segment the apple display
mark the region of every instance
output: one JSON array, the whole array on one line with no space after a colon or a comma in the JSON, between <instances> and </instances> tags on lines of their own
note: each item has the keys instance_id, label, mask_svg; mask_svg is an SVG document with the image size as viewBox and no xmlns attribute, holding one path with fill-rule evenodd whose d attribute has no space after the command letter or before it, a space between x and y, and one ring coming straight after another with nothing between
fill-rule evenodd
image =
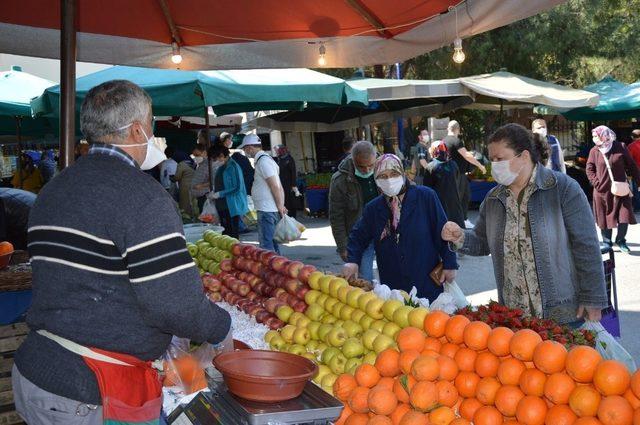
<instances>
[{"instance_id":1,"label":"apple display","mask_svg":"<svg viewBox=\"0 0 640 425\"><path fill-rule=\"evenodd\" d=\"M337 278L332 279L329 284L329 292L332 297L337 298L338 298L338 292L340 288L349 286L347 281L343 278L335 277Z\"/></svg>"},{"instance_id":2,"label":"apple display","mask_svg":"<svg viewBox=\"0 0 640 425\"><path fill-rule=\"evenodd\" d=\"M358 309L354 309L353 314L352 312L351 320L357 323L359 323L361 320L366 314L364 311Z\"/></svg>"},{"instance_id":3,"label":"apple display","mask_svg":"<svg viewBox=\"0 0 640 425\"><path fill-rule=\"evenodd\" d=\"M387 322L383 320L373 320L375 321L371 324L370 329L373 329L381 333L382 333L383 330L385 325Z\"/></svg>"},{"instance_id":4,"label":"apple display","mask_svg":"<svg viewBox=\"0 0 640 425\"><path fill-rule=\"evenodd\" d=\"M305 315L312 320L316 321L320 320L325 311L323 307L322 307L318 304L310 304L305 312Z\"/></svg>"},{"instance_id":5,"label":"apple display","mask_svg":"<svg viewBox=\"0 0 640 425\"><path fill-rule=\"evenodd\" d=\"M278 318L279 319L287 323L289 319L294 312L294 310L289 306L282 306L277 310L276 314Z\"/></svg>"},{"instance_id":6,"label":"apple display","mask_svg":"<svg viewBox=\"0 0 640 425\"><path fill-rule=\"evenodd\" d=\"M373 350L373 344L375 340L380 334L381 333L377 331L372 329L369 329L362 334L362 340L364 347L368 350Z\"/></svg>"},{"instance_id":7,"label":"apple display","mask_svg":"<svg viewBox=\"0 0 640 425\"><path fill-rule=\"evenodd\" d=\"M289 318L288 323L294 325L296 325L299 319L305 316L302 313L294 311Z\"/></svg>"},{"instance_id":8,"label":"apple display","mask_svg":"<svg viewBox=\"0 0 640 425\"><path fill-rule=\"evenodd\" d=\"M289 349L289 353L294 354L301 356L302 356L306 353L307 353L306 349L303 345L297 344L293 344Z\"/></svg>"},{"instance_id":9,"label":"apple display","mask_svg":"<svg viewBox=\"0 0 640 425\"><path fill-rule=\"evenodd\" d=\"M314 304L319 298L322 294L322 293L316 290L310 290L304 295L304 299L307 304L310 305Z\"/></svg>"},{"instance_id":10,"label":"apple display","mask_svg":"<svg viewBox=\"0 0 640 425\"><path fill-rule=\"evenodd\" d=\"M357 367L361 365L363 361L363 358L357 357L353 357L355 358L349 358L346 363L345 366L345 372L354 375L357 368Z\"/></svg>"},{"instance_id":11,"label":"apple display","mask_svg":"<svg viewBox=\"0 0 640 425\"><path fill-rule=\"evenodd\" d=\"M340 318L344 320L348 320L352 318L353 313L355 310L351 307L345 304L341 304L341 308L339 312L340 316Z\"/></svg>"},{"instance_id":12,"label":"apple display","mask_svg":"<svg viewBox=\"0 0 640 425\"><path fill-rule=\"evenodd\" d=\"M409 327L409 317L408 319L409 314L413 309L413 307L407 306L402 306L395 311L393 317L393 321L397 324L402 328Z\"/></svg>"},{"instance_id":13,"label":"apple display","mask_svg":"<svg viewBox=\"0 0 640 425\"><path fill-rule=\"evenodd\" d=\"M340 312L343 306L345 306L346 305L336 300L337 302L333 305L329 311L330 311L332 315L339 319L340 319Z\"/></svg>"},{"instance_id":14,"label":"apple display","mask_svg":"<svg viewBox=\"0 0 640 425\"><path fill-rule=\"evenodd\" d=\"M331 332L327 335L327 342L334 347L341 347L347 339L348 335L344 329L334 327Z\"/></svg>"},{"instance_id":15,"label":"apple display","mask_svg":"<svg viewBox=\"0 0 640 425\"><path fill-rule=\"evenodd\" d=\"M338 375L339 375L345 372L345 368L347 360L347 358L341 353L337 353L339 354L334 355L329 362L329 367L331 368L332 372Z\"/></svg>"},{"instance_id":16,"label":"apple display","mask_svg":"<svg viewBox=\"0 0 640 425\"><path fill-rule=\"evenodd\" d=\"M332 374L331 369L327 366L325 364L322 364L318 365L318 371L313 379L313 382L320 385L323 378L327 375Z\"/></svg>"},{"instance_id":17,"label":"apple display","mask_svg":"<svg viewBox=\"0 0 640 425\"><path fill-rule=\"evenodd\" d=\"M417 307L410 312L408 316L409 325L417 328L423 330L424 328L424 323L425 319L429 312L429 310L423 307Z\"/></svg>"},{"instance_id":18,"label":"apple display","mask_svg":"<svg viewBox=\"0 0 640 425\"><path fill-rule=\"evenodd\" d=\"M322 322L325 323L330 324L334 324L337 320L335 317L330 314L325 314L322 319Z\"/></svg>"},{"instance_id":19,"label":"apple display","mask_svg":"<svg viewBox=\"0 0 640 425\"><path fill-rule=\"evenodd\" d=\"M298 279L307 284L309 283L309 279L312 273L316 272L317 268L311 265L304 265L300 270L299 272Z\"/></svg>"},{"instance_id":20,"label":"apple display","mask_svg":"<svg viewBox=\"0 0 640 425\"><path fill-rule=\"evenodd\" d=\"M343 303L347 304L347 296L351 289L351 287L347 285L347 286L340 287L338 290L337 298Z\"/></svg>"},{"instance_id":21,"label":"apple display","mask_svg":"<svg viewBox=\"0 0 640 425\"><path fill-rule=\"evenodd\" d=\"M363 359L363 363L368 363L366 364L374 365L376 361L377 357L377 353L375 351L371 351L365 355Z\"/></svg>"},{"instance_id":22,"label":"apple display","mask_svg":"<svg viewBox=\"0 0 640 425\"><path fill-rule=\"evenodd\" d=\"M308 329L303 327L297 327L293 334L293 342L296 344L305 345L310 341L311 337L310 333Z\"/></svg>"},{"instance_id":23,"label":"apple display","mask_svg":"<svg viewBox=\"0 0 640 425\"><path fill-rule=\"evenodd\" d=\"M328 324L324 323L325 324L321 324L318 328L318 339L322 341L327 342L327 337L329 333L333 328L332 324Z\"/></svg>"},{"instance_id":24,"label":"apple display","mask_svg":"<svg viewBox=\"0 0 640 425\"><path fill-rule=\"evenodd\" d=\"M324 305L325 310L330 311L328 312L333 312L333 309L336 304L341 303L337 299L329 297L325 302Z\"/></svg>"},{"instance_id":25,"label":"apple display","mask_svg":"<svg viewBox=\"0 0 640 425\"><path fill-rule=\"evenodd\" d=\"M297 279L299 275L300 271L304 266L303 262L297 261L291 261L288 265L286 271L287 274L292 278Z\"/></svg>"},{"instance_id":26,"label":"apple display","mask_svg":"<svg viewBox=\"0 0 640 425\"><path fill-rule=\"evenodd\" d=\"M342 326L345 330L347 333L349 337L353 337L360 338L362 335L364 331L361 325L351 320L346 320L343 324Z\"/></svg>"},{"instance_id":27,"label":"apple display","mask_svg":"<svg viewBox=\"0 0 640 425\"><path fill-rule=\"evenodd\" d=\"M383 330L383 334L387 335L395 340L395 338L397 334L401 329L395 322L388 322L384 325Z\"/></svg>"},{"instance_id":28,"label":"apple display","mask_svg":"<svg viewBox=\"0 0 640 425\"><path fill-rule=\"evenodd\" d=\"M373 346L373 350L378 354L394 345L394 340L390 337L386 335L382 334L381 333L374 341Z\"/></svg>"},{"instance_id":29,"label":"apple display","mask_svg":"<svg viewBox=\"0 0 640 425\"><path fill-rule=\"evenodd\" d=\"M308 282L307 282L311 288L312 289L318 290L320 289L320 285L319 283L321 278L325 276L322 272L318 271L314 271L309 275Z\"/></svg>"},{"instance_id":30,"label":"apple display","mask_svg":"<svg viewBox=\"0 0 640 425\"><path fill-rule=\"evenodd\" d=\"M404 302L401 301L396 299L391 299L385 301L382 309L384 317L386 320L391 321L393 320L393 313L399 308L403 306L404 306Z\"/></svg>"},{"instance_id":31,"label":"apple display","mask_svg":"<svg viewBox=\"0 0 640 425\"><path fill-rule=\"evenodd\" d=\"M309 330L311 337L314 340L319 340L320 338L319 333L319 329L322 325L323 324L317 321L312 321L307 325L307 329Z\"/></svg>"},{"instance_id":32,"label":"apple display","mask_svg":"<svg viewBox=\"0 0 640 425\"><path fill-rule=\"evenodd\" d=\"M361 341L357 338L351 338L347 339L342 346L342 352L347 359L363 356L364 352L364 347Z\"/></svg>"},{"instance_id":33,"label":"apple display","mask_svg":"<svg viewBox=\"0 0 640 425\"><path fill-rule=\"evenodd\" d=\"M365 293L358 297L358 308L361 310L366 312L366 307L369 301L378 298L373 292L365 292Z\"/></svg>"},{"instance_id":34,"label":"apple display","mask_svg":"<svg viewBox=\"0 0 640 425\"><path fill-rule=\"evenodd\" d=\"M322 277L321 277L319 281L320 290L324 293L328 295L330 294L330 282L336 277L332 275L326 275Z\"/></svg>"},{"instance_id":35,"label":"apple display","mask_svg":"<svg viewBox=\"0 0 640 425\"><path fill-rule=\"evenodd\" d=\"M288 343L292 342L293 338L293 335L297 328L293 325L287 325L281 329L281 335L284 340Z\"/></svg>"},{"instance_id":36,"label":"apple display","mask_svg":"<svg viewBox=\"0 0 640 425\"><path fill-rule=\"evenodd\" d=\"M321 356L321 360L323 364L328 365L332 358L336 355L342 355L340 350L338 348L332 347L327 347L323 352Z\"/></svg>"},{"instance_id":37,"label":"apple display","mask_svg":"<svg viewBox=\"0 0 640 425\"><path fill-rule=\"evenodd\" d=\"M363 328L365 331L369 329L371 329L370 328L372 324L375 320L369 316L365 314L360 320L359 323Z\"/></svg>"},{"instance_id":38,"label":"apple display","mask_svg":"<svg viewBox=\"0 0 640 425\"><path fill-rule=\"evenodd\" d=\"M311 320L307 317L301 317L303 318L298 319L295 326L305 328L311 323Z\"/></svg>"},{"instance_id":39,"label":"apple display","mask_svg":"<svg viewBox=\"0 0 640 425\"><path fill-rule=\"evenodd\" d=\"M269 343L270 347L274 349L279 351L285 344L286 346L286 341L279 335L270 340Z\"/></svg>"}]
</instances>

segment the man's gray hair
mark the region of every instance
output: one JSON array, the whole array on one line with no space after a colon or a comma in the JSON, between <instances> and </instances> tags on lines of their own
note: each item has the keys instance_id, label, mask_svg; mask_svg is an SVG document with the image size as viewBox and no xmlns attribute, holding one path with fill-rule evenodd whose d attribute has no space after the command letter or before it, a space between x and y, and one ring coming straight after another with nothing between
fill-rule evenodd
<instances>
[{"instance_id":1,"label":"man's gray hair","mask_svg":"<svg viewBox=\"0 0 640 425\"><path fill-rule=\"evenodd\" d=\"M82 133L89 142L99 142L107 136L111 136L120 139L126 139L127 129L118 129L136 121L144 123L151 118L151 98L144 90L137 85L127 80L113 80L101 84L91 89L83 101L80 114L80 125Z\"/></svg>"},{"instance_id":2,"label":"man's gray hair","mask_svg":"<svg viewBox=\"0 0 640 425\"><path fill-rule=\"evenodd\" d=\"M367 141L357 141L353 146L351 150L351 154L353 158L365 156L370 157L376 157L376 148L371 142Z\"/></svg>"},{"instance_id":3,"label":"man's gray hair","mask_svg":"<svg viewBox=\"0 0 640 425\"><path fill-rule=\"evenodd\" d=\"M451 120L448 124L447 128L449 132L450 131L460 130L460 126L459 122L455 120Z\"/></svg>"}]
</instances>

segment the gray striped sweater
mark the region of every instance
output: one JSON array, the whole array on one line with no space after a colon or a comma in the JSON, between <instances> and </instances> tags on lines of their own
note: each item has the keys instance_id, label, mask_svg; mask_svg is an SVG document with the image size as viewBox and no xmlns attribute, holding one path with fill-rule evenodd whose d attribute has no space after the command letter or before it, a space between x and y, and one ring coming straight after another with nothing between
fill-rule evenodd
<instances>
[{"instance_id":1,"label":"gray striped sweater","mask_svg":"<svg viewBox=\"0 0 640 425\"><path fill-rule=\"evenodd\" d=\"M95 152L79 159L77 163L66 169L45 186L32 209L29 222L29 247L33 268L33 302L26 318L32 332L17 352L15 362L21 373L39 387L55 394L87 403L101 404L96 379L81 358L32 331L44 329L86 346L132 355L144 360L154 360L164 353L173 335L214 343L222 341L230 327L230 316L205 297L197 270L187 251L180 218L167 192L152 178L139 170L121 150L116 156Z\"/></svg>"}]
</instances>

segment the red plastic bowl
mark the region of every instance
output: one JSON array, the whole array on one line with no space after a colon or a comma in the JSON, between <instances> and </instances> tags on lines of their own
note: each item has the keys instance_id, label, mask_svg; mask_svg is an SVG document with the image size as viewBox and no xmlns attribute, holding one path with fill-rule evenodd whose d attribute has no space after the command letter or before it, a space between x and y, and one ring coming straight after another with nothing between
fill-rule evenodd
<instances>
[{"instance_id":1,"label":"red plastic bowl","mask_svg":"<svg viewBox=\"0 0 640 425\"><path fill-rule=\"evenodd\" d=\"M253 401L266 402L278 402L292 399L298 397L303 391L307 382L317 373L318 368L314 363L303 357L288 353L263 350L243 350L224 353L216 357L213 361L214 366L220 371L230 392L238 397Z\"/></svg>"},{"instance_id":2,"label":"red plastic bowl","mask_svg":"<svg viewBox=\"0 0 640 425\"><path fill-rule=\"evenodd\" d=\"M2 269L6 268L9 264L14 251L1 255L0 256L0 269Z\"/></svg>"},{"instance_id":3,"label":"red plastic bowl","mask_svg":"<svg viewBox=\"0 0 640 425\"><path fill-rule=\"evenodd\" d=\"M233 342L234 346L234 350L251 350L252 348L247 344L241 341L237 340L234 339Z\"/></svg>"}]
</instances>

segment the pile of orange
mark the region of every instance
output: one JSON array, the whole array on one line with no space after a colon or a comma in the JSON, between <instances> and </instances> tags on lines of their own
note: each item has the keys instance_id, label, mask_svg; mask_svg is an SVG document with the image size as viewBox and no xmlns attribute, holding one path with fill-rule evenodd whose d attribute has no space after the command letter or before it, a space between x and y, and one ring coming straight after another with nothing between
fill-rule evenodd
<instances>
[{"instance_id":1,"label":"pile of orange","mask_svg":"<svg viewBox=\"0 0 640 425\"><path fill-rule=\"evenodd\" d=\"M343 374L334 382L334 395L346 405L336 425L499 425L640 425L640 371L632 375L623 363L612 360L604 360L595 349L585 346L577 346L568 351L562 344L552 341L543 341L536 332L526 329L514 332L506 328L491 329L485 322L471 322L462 315L450 316L443 312L433 310L425 319L423 329L406 327L395 336L398 349L390 348L380 353L374 365L362 364L353 375Z\"/></svg>"}]
</instances>

